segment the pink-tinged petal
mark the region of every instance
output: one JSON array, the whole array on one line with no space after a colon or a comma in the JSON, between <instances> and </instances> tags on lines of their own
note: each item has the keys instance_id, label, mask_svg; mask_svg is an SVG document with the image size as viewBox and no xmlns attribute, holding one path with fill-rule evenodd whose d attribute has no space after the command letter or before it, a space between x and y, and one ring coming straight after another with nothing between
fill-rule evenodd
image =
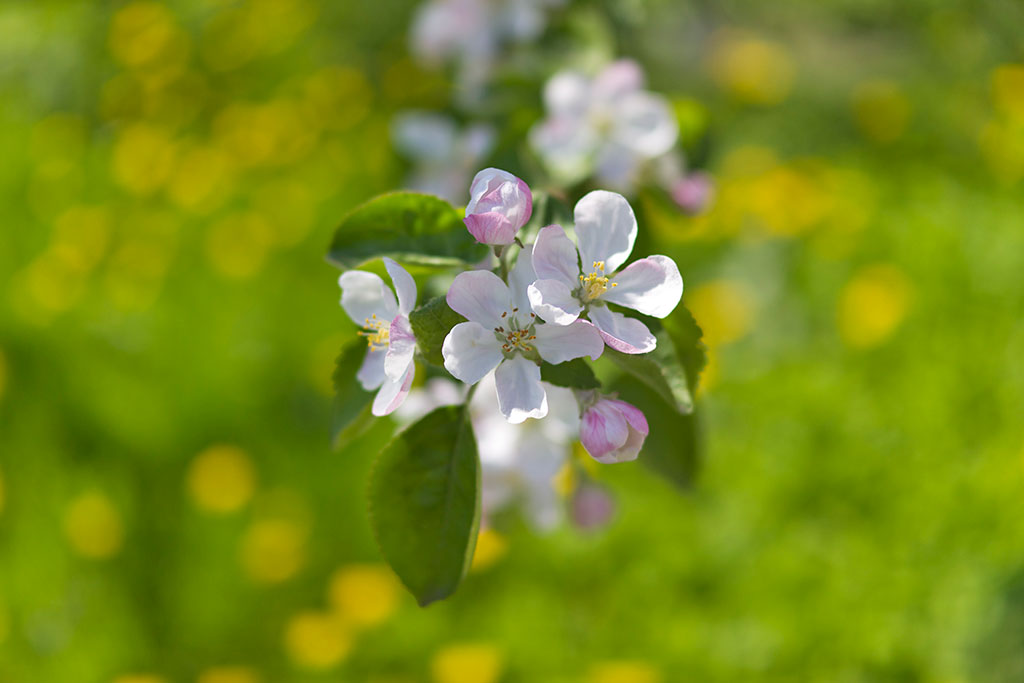
<instances>
[{"instance_id":1,"label":"pink-tinged petal","mask_svg":"<svg viewBox=\"0 0 1024 683\"><path fill-rule=\"evenodd\" d=\"M468 230L479 243L490 245L507 245L513 243L518 230L507 217L497 212L489 212L467 215L463 220Z\"/></svg>"},{"instance_id":2,"label":"pink-tinged petal","mask_svg":"<svg viewBox=\"0 0 1024 683\"><path fill-rule=\"evenodd\" d=\"M670 190L673 199L680 208L692 215L696 215L705 211L713 202L715 191L713 179L707 173L699 172L693 172L680 179L675 180L671 185Z\"/></svg>"},{"instance_id":3,"label":"pink-tinged petal","mask_svg":"<svg viewBox=\"0 0 1024 683\"><path fill-rule=\"evenodd\" d=\"M541 419L549 412L546 394L540 380L540 367L535 363L519 355L512 358L504 360L495 371L495 382L499 408L509 423L518 424L530 418Z\"/></svg>"},{"instance_id":4,"label":"pink-tinged petal","mask_svg":"<svg viewBox=\"0 0 1024 683\"><path fill-rule=\"evenodd\" d=\"M539 123L531 128L529 136L530 145L542 159L549 172L563 183L572 184L582 180L591 172L592 158L599 145L601 137L595 129L584 120L565 116L555 116Z\"/></svg>"},{"instance_id":5,"label":"pink-tinged petal","mask_svg":"<svg viewBox=\"0 0 1024 683\"><path fill-rule=\"evenodd\" d=\"M385 256L383 260L387 271L392 281L398 300L398 312L404 316L408 316L411 311L415 308L417 296L417 288L414 280L407 270L395 261Z\"/></svg>"},{"instance_id":6,"label":"pink-tinged petal","mask_svg":"<svg viewBox=\"0 0 1024 683\"><path fill-rule=\"evenodd\" d=\"M616 407L623 415L631 429L635 430L639 433L646 437L649 433L649 425L643 412L638 408L627 402L616 399L607 399L607 401Z\"/></svg>"},{"instance_id":7,"label":"pink-tinged petal","mask_svg":"<svg viewBox=\"0 0 1024 683\"><path fill-rule=\"evenodd\" d=\"M644 85L644 75L642 70L636 62L630 59L622 59L611 63L600 72L594 80L593 87L595 98L599 99L604 102L613 103L625 96L641 89Z\"/></svg>"},{"instance_id":8,"label":"pink-tinged petal","mask_svg":"<svg viewBox=\"0 0 1024 683\"><path fill-rule=\"evenodd\" d=\"M511 296L507 286L495 273L480 270L463 272L456 276L446 296L446 300L451 309L468 319L491 329L504 325L502 314L507 315L511 308Z\"/></svg>"},{"instance_id":9,"label":"pink-tinged petal","mask_svg":"<svg viewBox=\"0 0 1024 683\"><path fill-rule=\"evenodd\" d=\"M483 243L495 245L504 245L513 243L516 232L527 223L532 212L532 194L525 182L508 172L493 168L489 168L478 172L471 185L471 198L466 209L465 225L477 240Z\"/></svg>"},{"instance_id":10,"label":"pink-tinged petal","mask_svg":"<svg viewBox=\"0 0 1024 683\"><path fill-rule=\"evenodd\" d=\"M584 447L593 458L603 463L615 463L614 453L625 444L629 436L629 428L623 414L605 401L599 401L597 404L587 409L583 416L581 423L580 439Z\"/></svg>"},{"instance_id":11,"label":"pink-tinged petal","mask_svg":"<svg viewBox=\"0 0 1024 683\"><path fill-rule=\"evenodd\" d=\"M641 354L651 352L656 346L656 338L642 322L634 318L630 318L620 313L612 311L604 306L591 306L589 313L589 318L599 330L601 336L610 347L621 352L629 354Z\"/></svg>"},{"instance_id":12,"label":"pink-tinged petal","mask_svg":"<svg viewBox=\"0 0 1024 683\"><path fill-rule=\"evenodd\" d=\"M398 380L404 375L409 365L413 363L416 346L416 340L407 317L398 314L390 324L389 343L384 362L385 373L391 380Z\"/></svg>"},{"instance_id":13,"label":"pink-tinged petal","mask_svg":"<svg viewBox=\"0 0 1024 683\"><path fill-rule=\"evenodd\" d=\"M363 389L368 391L378 389L387 378L385 370L386 351L382 348L375 349L371 347L367 351L362 364L356 375L356 377Z\"/></svg>"},{"instance_id":14,"label":"pink-tinged petal","mask_svg":"<svg viewBox=\"0 0 1024 683\"><path fill-rule=\"evenodd\" d=\"M415 366L411 363L404 374L397 380L387 379L383 384L374 399L371 409L372 414L376 416L386 416L398 408L409 393L414 376Z\"/></svg>"},{"instance_id":15,"label":"pink-tinged petal","mask_svg":"<svg viewBox=\"0 0 1024 683\"><path fill-rule=\"evenodd\" d=\"M561 326L568 325L577 319L582 310L580 302L562 281L551 279L544 279L533 282L528 289L530 305L535 313L546 322Z\"/></svg>"},{"instance_id":16,"label":"pink-tinged petal","mask_svg":"<svg viewBox=\"0 0 1024 683\"><path fill-rule=\"evenodd\" d=\"M375 274L363 271L353 270L343 273L339 278L339 284L342 289L341 306L353 321L360 326L367 326L367 321L375 318L385 324L398 313L398 308L394 295L381 278Z\"/></svg>"},{"instance_id":17,"label":"pink-tinged petal","mask_svg":"<svg viewBox=\"0 0 1024 683\"><path fill-rule=\"evenodd\" d=\"M596 361L602 354L604 349L602 336L594 325L584 320L577 320L568 325L539 324L535 328L535 339L530 343L536 348L542 359L551 364L557 364L586 356Z\"/></svg>"},{"instance_id":18,"label":"pink-tinged petal","mask_svg":"<svg viewBox=\"0 0 1024 683\"><path fill-rule=\"evenodd\" d=\"M528 288L537 278L532 263L532 245L526 245L519 253L515 264L508 276L508 281L512 306L519 309L515 314L517 319L524 326L528 324L531 310Z\"/></svg>"},{"instance_id":19,"label":"pink-tinged petal","mask_svg":"<svg viewBox=\"0 0 1024 683\"><path fill-rule=\"evenodd\" d=\"M579 286L580 269L576 247L565 233L564 229L558 225L551 225L543 228L539 231L533 250L533 266L538 278L557 280L566 285L570 290Z\"/></svg>"},{"instance_id":20,"label":"pink-tinged petal","mask_svg":"<svg viewBox=\"0 0 1024 683\"><path fill-rule=\"evenodd\" d=\"M574 207L575 227L583 272L590 272L592 263L596 261L604 263L606 275L612 273L627 259L631 252L635 241L638 229L635 215L627 200L621 194L600 190L587 193Z\"/></svg>"},{"instance_id":21,"label":"pink-tinged petal","mask_svg":"<svg viewBox=\"0 0 1024 683\"><path fill-rule=\"evenodd\" d=\"M442 354L444 358L444 365L448 372L458 379L469 384L475 384L500 363L503 357L500 344L493 331L475 322L466 322L455 325L446 337L442 345Z\"/></svg>"},{"instance_id":22,"label":"pink-tinged petal","mask_svg":"<svg viewBox=\"0 0 1024 683\"><path fill-rule=\"evenodd\" d=\"M612 139L648 159L652 159L670 151L678 139L678 123L667 100L663 97L649 92L635 92L622 98L617 102L615 124L611 134Z\"/></svg>"},{"instance_id":23,"label":"pink-tinged petal","mask_svg":"<svg viewBox=\"0 0 1024 683\"><path fill-rule=\"evenodd\" d=\"M659 255L654 255L637 261L613 276L609 287L602 296L604 300L621 305L654 317L663 318L670 314L678 304L683 292L683 282L677 266L670 257Z\"/></svg>"}]
</instances>

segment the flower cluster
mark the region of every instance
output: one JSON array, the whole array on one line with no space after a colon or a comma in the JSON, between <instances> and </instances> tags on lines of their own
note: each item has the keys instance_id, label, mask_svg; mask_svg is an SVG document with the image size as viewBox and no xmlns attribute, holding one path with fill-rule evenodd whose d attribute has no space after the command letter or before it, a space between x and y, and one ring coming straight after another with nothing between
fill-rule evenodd
<instances>
[{"instance_id":1,"label":"flower cluster","mask_svg":"<svg viewBox=\"0 0 1024 683\"><path fill-rule=\"evenodd\" d=\"M573 242L564 226L551 225L541 228L533 244L523 244L518 235L532 214L532 193L524 181L505 171L491 168L478 172L472 183L464 223L477 242L493 246L499 263L496 269L459 272L446 293L447 306L467 320L451 327L441 347L444 367L453 377L468 385L493 381L498 410L507 423L514 425L549 415L548 391L542 381L542 367L585 358L597 361L607 346L623 354L644 354L656 348L656 337L641 320L612 309L610 304L662 319L671 313L681 299L683 282L675 262L665 255L648 256L627 264L637 236L637 220L627 200L614 192L594 191L583 197L574 208ZM380 389L373 403L374 415L388 415L402 403L413 381L416 342L408 317L415 305L416 287L410 274L392 259L385 259L385 267L392 280L397 298L378 275L354 270L341 275L342 307L363 330L369 345L358 379L366 389ZM575 390L580 418L580 438L587 451L599 462L610 463L636 459L649 429L643 413L629 403L591 391Z\"/></svg>"}]
</instances>

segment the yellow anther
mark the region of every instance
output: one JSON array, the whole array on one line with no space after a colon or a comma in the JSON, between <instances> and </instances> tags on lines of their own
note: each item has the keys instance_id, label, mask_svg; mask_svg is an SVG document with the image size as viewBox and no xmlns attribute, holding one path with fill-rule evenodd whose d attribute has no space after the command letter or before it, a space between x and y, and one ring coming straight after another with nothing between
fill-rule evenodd
<instances>
[{"instance_id":1,"label":"yellow anther","mask_svg":"<svg viewBox=\"0 0 1024 683\"><path fill-rule=\"evenodd\" d=\"M364 326L366 331L360 331L358 334L367 338L368 345L371 350L376 350L382 348L386 348L389 344L390 328L390 324L385 321L377 319L375 315L370 318L366 318Z\"/></svg>"}]
</instances>

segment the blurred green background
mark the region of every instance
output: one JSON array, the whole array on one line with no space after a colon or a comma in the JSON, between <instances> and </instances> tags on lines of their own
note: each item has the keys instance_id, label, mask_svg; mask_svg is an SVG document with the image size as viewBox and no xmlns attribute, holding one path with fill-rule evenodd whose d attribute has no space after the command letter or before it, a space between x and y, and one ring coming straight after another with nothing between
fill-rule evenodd
<instances>
[{"instance_id":1,"label":"blurred green background","mask_svg":"<svg viewBox=\"0 0 1024 683\"><path fill-rule=\"evenodd\" d=\"M395 427L386 419L339 453L328 447L331 362L353 328L338 306L337 274L323 259L333 225L357 202L401 185L406 168L389 143L389 121L399 109L444 107L452 92L445 75L417 68L406 48L412 1L214 0L107 2L5 0L0 6L0 676L4 683L534 682L651 683L682 681L1024 681L1024 150L1024 6L1004 0L955 3L881 0L573 3L551 31L585 35L607 53L640 59L652 84L708 130L689 152L717 178L716 204L702 217L683 218L641 195L647 244L678 259L686 284L685 301L705 330L712 358L701 388L705 461L693 490L682 494L635 462L594 470L618 501L613 523L590 534L566 526L544 536L521 524L484 536L473 571L453 598L422 610L396 585L372 543L364 504L368 463ZM522 129L541 115L537 91L509 115Z\"/></svg>"}]
</instances>

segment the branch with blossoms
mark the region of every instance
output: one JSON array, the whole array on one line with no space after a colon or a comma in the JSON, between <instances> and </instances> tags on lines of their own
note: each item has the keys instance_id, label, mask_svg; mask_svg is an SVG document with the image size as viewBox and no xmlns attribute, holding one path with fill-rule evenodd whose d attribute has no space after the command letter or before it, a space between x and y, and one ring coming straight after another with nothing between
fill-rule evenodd
<instances>
[{"instance_id":1,"label":"branch with blossoms","mask_svg":"<svg viewBox=\"0 0 1024 683\"><path fill-rule=\"evenodd\" d=\"M533 216L533 194L525 182L507 172L489 167L475 175L464 216L441 198L413 193L385 194L354 210L336 231L328 257L345 271L339 278L342 308L361 330L339 357L335 375L334 437L339 446L361 431L372 418L394 414L409 395L420 365L435 373L442 370L469 388L460 404L438 407L398 433L377 456L370 480L370 520L385 559L422 605L448 596L455 590L470 564L481 519L481 465L469 407L474 390L485 378L493 387L499 412L509 426L545 419L549 412L548 385L571 390L579 415L579 441L596 462L609 464L649 458L656 469L677 481L696 455L695 434L676 442L682 421L692 420L694 383L703 362L700 330L680 304L684 282L673 259L658 254L630 261L639 226L629 202L620 194L596 189L575 204L571 223L542 225ZM450 282L445 293L417 303L419 287L411 272Z\"/></svg>"}]
</instances>

